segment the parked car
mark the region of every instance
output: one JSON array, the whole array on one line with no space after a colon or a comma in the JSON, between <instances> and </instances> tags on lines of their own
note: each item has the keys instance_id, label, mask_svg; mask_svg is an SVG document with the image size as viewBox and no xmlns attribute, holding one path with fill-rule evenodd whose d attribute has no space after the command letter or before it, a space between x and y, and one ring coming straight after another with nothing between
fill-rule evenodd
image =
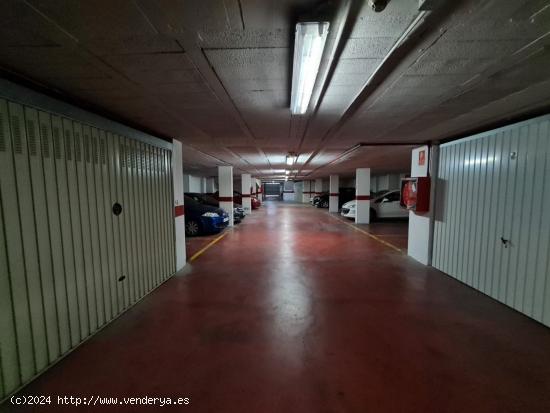
<instances>
[{"instance_id":1,"label":"parked car","mask_svg":"<svg viewBox=\"0 0 550 413\"><path fill-rule=\"evenodd\" d=\"M216 198L209 194L193 193L185 193L185 195L192 198L199 203L216 207L219 207L219 202ZM234 223L237 224L241 222L245 218L244 210L240 204L234 203L233 215L234 217Z\"/></svg>"},{"instance_id":2,"label":"parked car","mask_svg":"<svg viewBox=\"0 0 550 413\"><path fill-rule=\"evenodd\" d=\"M229 215L222 209L209 205L203 204L188 196L184 196L185 224L185 231L187 236L195 236L205 234L217 233L226 228L229 223Z\"/></svg>"},{"instance_id":3,"label":"parked car","mask_svg":"<svg viewBox=\"0 0 550 413\"><path fill-rule=\"evenodd\" d=\"M253 210L258 209L261 205L261 201L256 198L255 196L251 196L251 207ZM233 194L233 202L242 205L242 195L239 191L234 191ZM216 193L211 194L215 199L219 199L219 191L214 192Z\"/></svg>"},{"instance_id":4,"label":"parked car","mask_svg":"<svg viewBox=\"0 0 550 413\"><path fill-rule=\"evenodd\" d=\"M394 190L385 192L381 195L378 196L371 201L370 216L370 220L374 221L378 218L405 218L409 216L409 212L407 209L400 207L400 190ZM356 201L352 200L343 205L341 212L341 215L347 218L355 218L356 212Z\"/></svg>"},{"instance_id":5,"label":"parked car","mask_svg":"<svg viewBox=\"0 0 550 413\"><path fill-rule=\"evenodd\" d=\"M340 209L343 205L345 203L355 198L355 188L340 188L339 193L339 203L338 208ZM320 208L329 208L329 204L330 194L328 193L320 194L317 204L313 204Z\"/></svg>"},{"instance_id":6,"label":"parked car","mask_svg":"<svg viewBox=\"0 0 550 413\"><path fill-rule=\"evenodd\" d=\"M320 201L323 196L328 195L328 193L327 192L323 192L323 193L316 195L312 198L311 199L310 201L313 206L317 206L318 205ZM327 207L328 209L328 204Z\"/></svg>"}]
</instances>

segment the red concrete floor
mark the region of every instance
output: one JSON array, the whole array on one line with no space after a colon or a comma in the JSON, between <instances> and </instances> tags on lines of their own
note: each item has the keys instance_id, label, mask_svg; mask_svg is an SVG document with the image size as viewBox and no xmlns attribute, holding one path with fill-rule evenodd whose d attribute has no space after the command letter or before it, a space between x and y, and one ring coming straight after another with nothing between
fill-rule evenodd
<instances>
[{"instance_id":1,"label":"red concrete floor","mask_svg":"<svg viewBox=\"0 0 550 413\"><path fill-rule=\"evenodd\" d=\"M369 224L361 224L357 226L385 241L406 252L408 245L408 220L404 219L381 219ZM340 219L344 222L354 224L353 220L341 217Z\"/></svg>"},{"instance_id":2,"label":"red concrete floor","mask_svg":"<svg viewBox=\"0 0 550 413\"><path fill-rule=\"evenodd\" d=\"M190 405L166 408L135 406L61 408L55 405L15 410L4 404L4 411L83 411L134 412L151 411L235 412L313 412L550 412L550 330L435 270L420 264L311 206L266 202L263 207L192 263L183 275L175 276L149 296L23 390L23 394L131 397L190 397Z\"/></svg>"},{"instance_id":3,"label":"red concrete floor","mask_svg":"<svg viewBox=\"0 0 550 413\"><path fill-rule=\"evenodd\" d=\"M205 235L193 237L186 237L186 253L188 262L191 257L192 257L198 252L219 236L221 234L208 234L210 235Z\"/></svg>"}]
</instances>

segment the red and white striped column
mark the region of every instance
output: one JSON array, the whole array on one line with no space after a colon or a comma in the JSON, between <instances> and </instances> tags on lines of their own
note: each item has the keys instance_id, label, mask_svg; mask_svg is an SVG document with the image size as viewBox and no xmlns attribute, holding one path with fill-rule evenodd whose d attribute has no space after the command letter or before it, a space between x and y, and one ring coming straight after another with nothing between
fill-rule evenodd
<instances>
[{"instance_id":1,"label":"red and white striped column","mask_svg":"<svg viewBox=\"0 0 550 413\"><path fill-rule=\"evenodd\" d=\"M370 168L358 168L356 171L356 210L355 223L361 224L370 223L370 218Z\"/></svg>"},{"instance_id":2,"label":"red and white striped column","mask_svg":"<svg viewBox=\"0 0 550 413\"><path fill-rule=\"evenodd\" d=\"M174 138L173 142L172 157L172 162L174 206L175 245L176 255L176 270L182 269L186 263L185 221L184 208L183 166L182 165L182 143Z\"/></svg>"},{"instance_id":3,"label":"red and white striped column","mask_svg":"<svg viewBox=\"0 0 550 413\"><path fill-rule=\"evenodd\" d=\"M304 182L303 180L303 185L302 202L305 203L309 203L311 198L311 181L307 180L305 180Z\"/></svg>"},{"instance_id":4,"label":"red and white striped column","mask_svg":"<svg viewBox=\"0 0 550 413\"><path fill-rule=\"evenodd\" d=\"M323 190L323 182L322 178L319 178L315 180L315 195L321 195L321 194Z\"/></svg>"},{"instance_id":5,"label":"red and white striped column","mask_svg":"<svg viewBox=\"0 0 550 413\"><path fill-rule=\"evenodd\" d=\"M251 213L251 174L241 174L241 182L242 204L242 208L244 209L244 213L247 215Z\"/></svg>"},{"instance_id":6,"label":"red and white striped column","mask_svg":"<svg viewBox=\"0 0 550 413\"><path fill-rule=\"evenodd\" d=\"M234 226L233 207L233 166L218 166L218 173L219 195L219 207L226 211L229 215L229 226Z\"/></svg>"},{"instance_id":7,"label":"red and white striped column","mask_svg":"<svg viewBox=\"0 0 550 413\"><path fill-rule=\"evenodd\" d=\"M330 192L329 203L329 212L337 213L339 209L339 175L330 175L329 192Z\"/></svg>"}]
</instances>

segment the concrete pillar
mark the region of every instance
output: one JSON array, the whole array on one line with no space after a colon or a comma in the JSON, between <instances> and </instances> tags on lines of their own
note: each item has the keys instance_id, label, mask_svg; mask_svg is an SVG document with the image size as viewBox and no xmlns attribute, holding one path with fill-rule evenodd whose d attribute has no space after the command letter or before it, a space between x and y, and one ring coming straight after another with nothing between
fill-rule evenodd
<instances>
[{"instance_id":1,"label":"concrete pillar","mask_svg":"<svg viewBox=\"0 0 550 413\"><path fill-rule=\"evenodd\" d=\"M309 203L310 199L311 192L310 181L308 180L304 180L306 181L303 181L302 200L303 203Z\"/></svg>"},{"instance_id":2,"label":"concrete pillar","mask_svg":"<svg viewBox=\"0 0 550 413\"><path fill-rule=\"evenodd\" d=\"M330 184L329 190L330 194L329 199L329 212L339 212L339 175L330 175Z\"/></svg>"},{"instance_id":3,"label":"concrete pillar","mask_svg":"<svg viewBox=\"0 0 550 413\"><path fill-rule=\"evenodd\" d=\"M263 189L261 180L257 179L257 191L256 196L258 200L263 201Z\"/></svg>"},{"instance_id":4,"label":"concrete pillar","mask_svg":"<svg viewBox=\"0 0 550 413\"><path fill-rule=\"evenodd\" d=\"M242 206L246 215L251 214L251 174L241 174L241 184L242 202Z\"/></svg>"},{"instance_id":5,"label":"concrete pillar","mask_svg":"<svg viewBox=\"0 0 550 413\"><path fill-rule=\"evenodd\" d=\"M185 223L184 210L184 193L182 165L182 146L181 142L177 140L173 140L172 159L172 163L174 203L174 213L176 261L176 270L182 269L186 263Z\"/></svg>"},{"instance_id":6,"label":"concrete pillar","mask_svg":"<svg viewBox=\"0 0 550 413\"><path fill-rule=\"evenodd\" d=\"M362 224L370 222L370 168L358 168L356 171L356 212L355 223Z\"/></svg>"},{"instance_id":7,"label":"concrete pillar","mask_svg":"<svg viewBox=\"0 0 550 413\"><path fill-rule=\"evenodd\" d=\"M323 189L323 180L320 178L319 178L315 180L315 195L319 195L322 193Z\"/></svg>"},{"instance_id":8,"label":"concrete pillar","mask_svg":"<svg viewBox=\"0 0 550 413\"><path fill-rule=\"evenodd\" d=\"M233 216L233 166L218 166L219 199L219 204L220 208L224 209L229 215L229 225L230 227L234 225Z\"/></svg>"}]
</instances>

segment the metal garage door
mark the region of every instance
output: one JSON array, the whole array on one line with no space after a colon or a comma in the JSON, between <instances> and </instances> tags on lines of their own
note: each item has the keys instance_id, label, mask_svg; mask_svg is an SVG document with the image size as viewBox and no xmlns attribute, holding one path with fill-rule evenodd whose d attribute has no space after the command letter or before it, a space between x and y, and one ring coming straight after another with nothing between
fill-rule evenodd
<instances>
[{"instance_id":1,"label":"metal garage door","mask_svg":"<svg viewBox=\"0 0 550 413\"><path fill-rule=\"evenodd\" d=\"M0 399L9 394L114 318L175 272L174 226L173 222L171 156L170 151L49 113L0 99L0 244ZM116 202L123 207L119 215L113 213Z\"/></svg>"},{"instance_id":2,"label":"metal garage door","mask_svg":"<svg viewBox=\"0 0 550 413\"><path fill-rule=\"evenodd\" d=\"M276 184L272 183L267 183L265 184L264 185L265 191L265 195L268 196L274 196L272 195L280 196L281 194L281 184L277 183Z\"/></svg>"},{"instance_id":3,"label":"metal garage door","mask_svg":"<svg viewBox=\"0 0 550 413\"><path fill-rule=\"evenodd\" d=\"M434 266L467 284L527 315L550 326L550 270L549 265L550 241L550 117L542 117L443 145L440 149L439 178L437 190L433 261Z\"/></svg>"}]
</instances>

